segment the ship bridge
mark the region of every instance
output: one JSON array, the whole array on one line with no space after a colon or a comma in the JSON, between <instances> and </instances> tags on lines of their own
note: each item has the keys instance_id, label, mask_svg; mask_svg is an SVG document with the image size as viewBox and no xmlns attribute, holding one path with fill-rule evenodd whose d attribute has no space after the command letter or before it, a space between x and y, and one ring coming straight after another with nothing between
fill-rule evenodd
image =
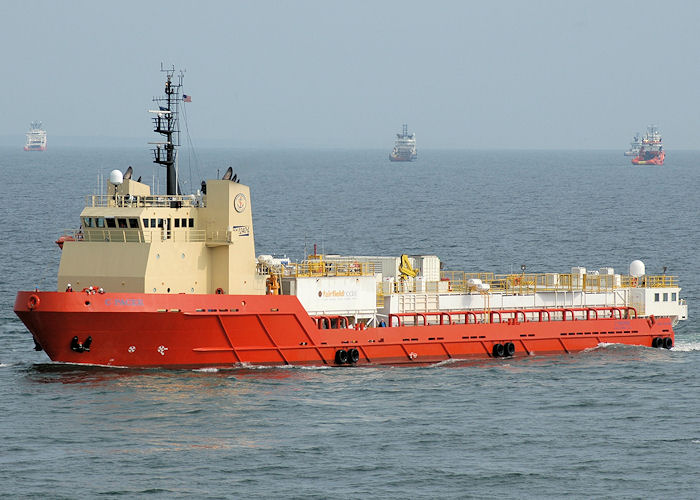
<instances>
[{"instance_id":1,"label":"ship bridge","mask_svg":"<svg viewBox=\"0 0 700 500\"><path fill-rule=\"evenodd\" d=\"M208 180L206 194L190 195L151 195L149 185L130 179L120 179L118 183L109 182L106 195L87 196L85 206L80 216L81 226L78 231L66 231L59 241L63 249L59 273L58 288L96 286L115 292L166 293L264 293L264 280L257 275L251 210L249 204L249 187L229 180Z\"/></svg>"}]
</instances>

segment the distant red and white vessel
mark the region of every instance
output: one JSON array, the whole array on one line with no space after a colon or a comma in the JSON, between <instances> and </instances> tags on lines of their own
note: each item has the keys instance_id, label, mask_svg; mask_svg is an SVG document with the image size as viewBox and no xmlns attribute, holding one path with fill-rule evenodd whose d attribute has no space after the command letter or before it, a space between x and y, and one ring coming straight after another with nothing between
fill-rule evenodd
<instances>
[{"instance_id":1,"label":"distant red and white vessel","mask_svg":"<svg viewBox=\"0 0 700 500\"><path fill-rule=\"evenodd\" d=\"M53 361L110 366L183 368L246 365L289 365L424 364L457 359L520 357L533 355L571 353L609 343L670 348L674 345L673 324L688 317L676 276L647 274L642 261L633 261L626 275L607 267L593 271L574 266L569 272L530 273L523 264L518 273L444 271L437 255L353 256L311 254L299 263L255 253L250 188L242 184L230 168L221 179L205 181L195 194L181 195L176 171L177 121L182 75L177 83L168 69L164 98L159 98L153 112L154 130L166 137L154 147L154 161L167 168L167 192L152 195L150 186L132 178L133 169L111 171L106 195L89 195L80 217L81 228L57 239L62 248L57 291L18 291L13 309L31 333L38 351L43 349Z\"/></svg>"},{"instance_id":2,"label":"distant red and white vessel","mask_svg":"<svg viewBox=\"0 0 700 500\"><path fill-rule=\"evenodd\" d=\"M665 157L665 152L663 148L662 138L659 131L654 125L650 125L643 137L636 157L632 159L632 163L636 165L663 165Z\"/></svg>"},{"instance_id":3,"label":"distant red and white vessel","mask_svg":"<svg viewBox=\"0 0 700 500\"><path fill-rule=\"evenodd\" d=\"M47 146L47 138L46 131L42 129L42 123L39 121L33 121L30 126L30 130L26 134L26 142L24 148L25 151L45 151Z\"/></svg>"}]
</instances>

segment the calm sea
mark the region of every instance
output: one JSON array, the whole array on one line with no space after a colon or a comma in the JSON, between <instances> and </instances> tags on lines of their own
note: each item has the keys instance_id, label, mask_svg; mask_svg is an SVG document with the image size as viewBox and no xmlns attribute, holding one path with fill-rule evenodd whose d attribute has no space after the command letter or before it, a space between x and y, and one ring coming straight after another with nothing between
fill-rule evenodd
<instances>
[{"instance_id":1,"label":"calm sea","mask_svg":"<svg viewBox=\"0 0 700 500\"><path fill-rule=\"evenodd\" d=\"M181 156L182 179L190 186L231 166L252 189L257 252L301 257L316 244L320 252L369 255L438 254L448 269L510 272L525 264L531 272L568 272L572 266L611 267L624 274L633 259L644 260L648 272L679 275L691 318L677 327L676 347L671 351L608 345L575 355L447 363L421 368L264 369L255 367L193 371L106 369L52 364L43 352L34 352L32 339L11 311L17 289L54 289L60 252L53 242L63 229L76 229L85 194L97 191L97 174L134 165L136 176L154 179L146 147L119 150L51 148L46 153L24 153L20 148L0 149L0 221L4 236L0 241L0 494L7 497L302 498L540 498L545 497L700 498L700 328L695 318L700 307L700 271L698 267L700 152L669 152L664 167L633 167L620 151L423 151L415 164L389 163L387 151L282 151L209 149Z\"/></svg>"}]
</instances>

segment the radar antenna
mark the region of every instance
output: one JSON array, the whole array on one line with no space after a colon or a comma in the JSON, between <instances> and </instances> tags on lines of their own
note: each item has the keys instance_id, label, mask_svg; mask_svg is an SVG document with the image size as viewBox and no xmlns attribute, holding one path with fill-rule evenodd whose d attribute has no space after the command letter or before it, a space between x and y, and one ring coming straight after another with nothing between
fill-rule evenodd
<instances>
[{"instance_id":1,"label":"radar antenna","mask_svg":"<svg viewBox=\"0 0 700 500\"><path fill-rule=\"evenodd\" d=\"M181 91L184 74L181 70L177 77L177 84L172 80L175 75L174 66L169 69L164 69L161 62L161 72L166 73L165 92L165 97L154 97L153 102L157 105L157 109L148 111L155 114L153 118L154 131L164 136L165 141L150 143L156 146L153 150L155 163L162 165L166 168L167 178L167 195L177 195L181 194L176 166L177 151L176 147L180 147L179 112L179 104L181 100Z\"/></svg>"}]
</instances>

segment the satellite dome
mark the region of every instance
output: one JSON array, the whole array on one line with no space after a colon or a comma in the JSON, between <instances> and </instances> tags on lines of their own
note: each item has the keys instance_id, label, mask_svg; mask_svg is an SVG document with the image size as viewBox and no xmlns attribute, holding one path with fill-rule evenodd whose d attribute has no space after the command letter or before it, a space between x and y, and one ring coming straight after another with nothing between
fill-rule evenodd
<instances>
[{"instance_id":1,"label":"satellite dome","mask_svg":"<svg viewBox=\"0 0 700 500\"><path fill-rule=\"evenodd\" d=\"M272 265L273 258L272 255L262 254L258 256L258 262L262 264L271 265Z\"/></svg>"},{"instance_id":2,"label":"satellite dome","mask_svg":"<svg viewBox=\"0 0 700 500\"><path fill-rule=\"evenodd\" d=\"M638 278L646 274L645 271L645 264L640 260L635 260L630 263L629 272L632 277L636 277Z\"/></svg>"},{"instance_id":3,"label":"satellite dome","mask_svg":"<svg viewBox=\"0 0 700 500\"><path fill-rule=\"evenodd\" d=\"M122 184L123 182L123 175L121 171L116 169L110 172L109 178L109 182L114 185L117 186Z\"/></svg>"}]
</instances>

